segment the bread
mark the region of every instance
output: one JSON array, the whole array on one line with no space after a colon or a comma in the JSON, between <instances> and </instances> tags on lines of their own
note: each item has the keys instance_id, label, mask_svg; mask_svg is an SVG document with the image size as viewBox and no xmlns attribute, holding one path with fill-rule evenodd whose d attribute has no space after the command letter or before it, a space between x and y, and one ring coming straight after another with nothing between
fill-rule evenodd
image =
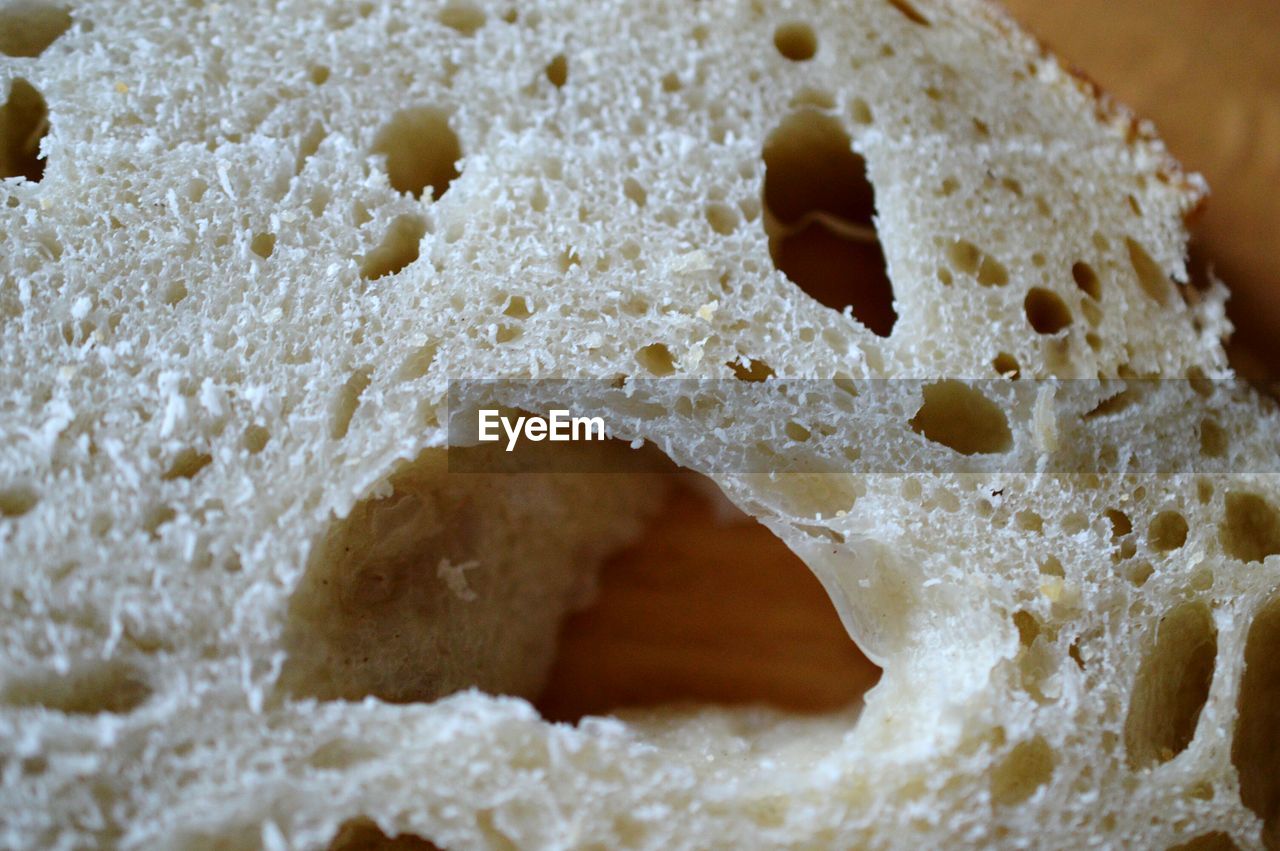
<instances>
[{"instance_id":1,"label":"bread","mask_svg":"<svg viewBox=\"0 0 1280 851\"><path fill-rule=\"evenodd\" d=\"M355 848L387 839L446 847L1280 847L1279 492L1271 471L1277 415L1264 399L1226 380L1224 288L1186 284L1186 221L1206 194L1202 180L1179 169L1148 126L1064 68L994 6L974 1L573 3L122 3L13 0L0 7L2 112L0 408L0 847ZM532 707L563 614L587 602L600 558L635 537L660 500L663 475L627 467L630 440L707 477L802 556L828 589L852 638L885 672L862 706L814 717L760 708L672 708L550 725ZM534 473L446 473L451 463L505 463L494 447L449 445L449 378L539 379L463 400L601 412L624 442L552 447ZM1178 379L1146 390L1096 382L1144 376ZM698 395L660 377L713 380Z\"/></svg>"}]
</instances>

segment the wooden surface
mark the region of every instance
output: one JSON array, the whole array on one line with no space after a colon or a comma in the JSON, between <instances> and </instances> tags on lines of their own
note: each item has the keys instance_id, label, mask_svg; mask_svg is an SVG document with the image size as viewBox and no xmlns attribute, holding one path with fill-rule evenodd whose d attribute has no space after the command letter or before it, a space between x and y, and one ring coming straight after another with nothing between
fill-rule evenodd
<instances>
[{"instance_id":1,"label":"wooden surface","mask_svg":"<svg viewBox=\"0 0 1280 851\"><path fill-rule=\"evenodd\" d=\"M711 508L686 491L675 497L641 543L616 558L604 571L600 603L567 624L550 686L540 705L547 717L569 721L582 715L670 701L759 702L808 711L834 708L857 698L878 673L849 641L815 578L765 528L747 520L717 525ZM1234 290L1231 312L1245 344L1272 365L1280 360L1280 250L1280 0L1008 0L1013 13L1061 55L1157 125L1176 158L1208 178L1214 193L1197 226L1198 249Z\"/></svg>"},{"instance_id":2,"label":"wooden surface","mask_svg":"<svg viewBox=\"0 0 1280 851\"><path fill-rule=\"evenodd\" d=\"M675 702L762 703L806 713L839 708L855 700L878 679L879 669L862 655L844 631L825 592L806 566L769 530L726 504L678 485L640 543L611 559L601 574L601 594L595 606L570 618L562 634L559 656L539 708L549 720L575 720L583 715Z\"/></svg>"}]
</instances>

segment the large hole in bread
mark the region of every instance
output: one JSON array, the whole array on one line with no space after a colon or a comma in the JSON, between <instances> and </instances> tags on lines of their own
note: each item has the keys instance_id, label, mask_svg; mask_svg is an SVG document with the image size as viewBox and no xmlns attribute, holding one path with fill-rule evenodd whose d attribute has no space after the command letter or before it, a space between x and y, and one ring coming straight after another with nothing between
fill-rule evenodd
<instances>
[{"instance_id":1,"label":"large hole in bread","mask_svg":"<svg viewBox=\"0 0 1280 851\"><path fill-rule=\"evenodd\" d=\"M1042 737L1037 736L1031 740L1019 743L993 768L990 779L991 796L994 803L1005 806L1017 804L1028 799L1039 789L1051 780L1057 761L1054 751Z\"/></svg>"},{"instance_id":2,"label":"large hole in bread","mask_svg":"<svg viewBox=\"0 0 1280 851\"><path fill-rule=\"evenodd\" d=\"M1125 241L1131 263L1141 288L1150 297L1161 304L1165 304L1172 285L1164 272L1141 244L1128 237Z\"/></svg>"},{"instance_id":3,"label":"large hole in bread","mask_svg":"<svg viewBox=\"0 0 1280 851\"><path fill-rule=\"evenodd\" d=\"M421 241L426 232L426 222L419 217L411 215L400 215L393 220L381 242L361 259L361 276L368 280L373 280L397 273L418 259Z\"/></svg>"},{"instance_id":4,"label":"large hole in bread","mask_svg":"<svg viewBox=\"0 0 1280 851\"><path fill-rule=\"evenodd\" d=\"M1221 832L1211 832L1196 837L1184 843L1172 847L1167 851L1238 851L1238 847L1229 834Z\"/></svg>"},{"instance_id":5,"label":"large hole in bread","mask_svg":"<svg viewBox=\"0 0 1280 851\"><path fill-rule=\"evenodd\" d=\"M593 606L566 619L547 685L537 703L545 718L566 722L623 709L686 702L729 704L759 703L795 711L818 712L846 707L877 682L879 671L847 636L825 591L806 566L771 531L730 505L710 481L688 474L674 483L664 505L638 542L612 556L601 571L599 596Z\"/></svg>"},{"instance_id":6,"label":"large hole in bread","mask_svg":"<svg viewBox=\"0 0 1280 851\"><path fill-rule=\"evenodd\" d=\"M959 380L945 380L924 385L922 389L923 403L909 423L912 429L930 441L944 445L964 455L997 453L1007 451L1012 445L1012 435L1005 413L993 402L973 386Z\"/></svg>"},{"instance_id":7,"label":"large hole in bread","mask_svg":"<svg viewBox=\"0 0 1280 851\"><path fill-rule=\"evenodd\" d=\"M1280 596L1274 598L1258 613L1249 630L1244 653L1244 671L1238 698L1238 717L1232 747L1231 759L1238 773L1241 797L1244 804L1265 821L1263 836L1267 849L1280 849Z\"/></svg>"},{"instance_id":8,"label":"large hole in bread","mask_svg":"<svg viewBox=\"0 0 1280 851\"><path fill-rule=\"evenodd\" d=\"M552 656L559 619L588 590L592 563L636 535L650 498L635 482L566 473L448 473L446 450L428 450L394 474L380 492L356 504L347 517L335 521L315 545L305 575L291 600L281 685L296 695L356 699L371 695L398 702L431 700L472 685L489 692L533 696L541 685ZM503 450L486 447L453 450L455 459L482 466L503 464ZM589 454L598 445L580 445Z\"/></svg>"},{"instance_id":9,"label":"large hole in bread","mask_svg":"<svg viewBox=\"0 0 1280 851\"><path fill-rule=\"evenodd\" d=\"M0 3L0 53L14 57L34 57L40 54L71 26L71 15L65 7L36 0L8 0Z\"/></svg>"},{"instance_id":10,"label":"large hole in bread","mask_svg":"<svg viewBox=\"0 0 1280 851\"><path fill-rule=\"evenodd\" d=\"M39 155L40 143L49 130L47 105L40 92L24 79L16 77L10 85L7 101L0 109L0 178L21 177L31 181L38 181L43 177L46 163Z\"/></svg>"},{"instance_id":11,"label":"large hole in bread","mask_svg":"<svg viewBox=\"0 0 1280 851\"><path fill-rule=\"evenodd\" d=\"M1198 720L1208 696L1214 673L1217 650L1217 630L1209 610L1203 603L1184 603L1167 612L1158 622L1153 640L1140 665L1132 692L1124 730L1124 738L1128 762L1131 768L1143 768L1168 761L1186 749L1193 737Z\"/></svg>"},{"instance_id":12,"label":"large hole in bread","mask_svg":"<svg viewBox=\"0 0 1280 851\"><path fill-rule=\"evenodd\" d=\"M370 367L363 367L354 371L338 391L331 406L330 435L335 440L344 438L349 430L351 422L359 406L361 397L371 382L372 372Z\"/></svg>"},{"instance_id":13,"label":"large hole in bread","mask_svg":"<svg viewBox=\"0 0 1280 851\"><path fill-rule=\"evenodd\" d=\"M788 116L767 138L762 152L766 167L764 184L765 224L774 265L815 300L840 312L848 309L859 322L880 336L889 336L896 321L893 290L874 223L875 198L863 158L853 151L850 137L835 118L816 110L802 109Z\"/></svg>"},{"instance_id":14,"label":"large hole in bread","mask_svg":"<svg viewBox=\"0 0 1280 851\"><path fill-rule=\"evenodd\" d=\"M817 48L817 38L811 26L802 22L789 22L776 27L774 34L774 44L779 53L786 58L796 62L809 60L815 55Z\"/></svg>"},{"instance_id":15,"label":"large hole in bread","mask_svg":"<svg viewBox=\"0 0 1280 851\"><path fill-rule=\"evenodd\" d=\"M1256 494L1244 492L1230 492L1225 495L1225 517L1220 529L1219 538L1225 552L1230 556L1245 562L1260 562L1272 555L1280 554L1280 512L1264 498Z\"/></svg>"},{"instance_id":16,"label":"large hole in bread","mask_svg":"<svg viewBox=\"0 0 1280 851\"><path fill-rule=\"evenodd\" d=\"M17 518L29 513L39 502L39 494L30 485L20 484L0 488L0 518Z\"/></svg>"},{"instance_id":17,"label":"large hole in bread","mask_svg":"<svg viewBox=\"0 0 1280 851\"><path fill-rule=\"evenodd\" d=\"M374 143L373 152L385 155L388 177L393 188L416 198L421 196L427 187L431 187L433 199L439 200L459 173L457 166L462 157L461 145L449 122L449 112L437 107L414 107L397 112L379 134Z\"/></svg>"},{"instance_id":18,"label":"large hole in bread","mask_svg":"<svg viewBox=\"0 0 1280 851\"><path fill-rule=\"evenodd\" d=\"M668 472L559 472L563 470L615 470L636 452L620 441L539 446L556 472L490 472L522 461L489 446L425 452L321 534L288 608L281 690L296 697L357 700L369 695L393 702L429 701L468 687L534 699L548 718L573 721L585 714L673 702L758 703L809 712L846 707L858 699L880 674L848 637L821 586L800 560L766 529L733 509L706 479L677 471L654 449L645 467Z\"/></svg>"}]
</instances>

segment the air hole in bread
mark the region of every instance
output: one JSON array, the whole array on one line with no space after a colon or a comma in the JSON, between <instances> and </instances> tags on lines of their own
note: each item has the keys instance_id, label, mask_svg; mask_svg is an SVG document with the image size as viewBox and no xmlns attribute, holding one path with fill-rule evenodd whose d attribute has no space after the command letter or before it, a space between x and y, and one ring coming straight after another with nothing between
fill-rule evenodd
<instances>
[{"instance_id":1,"label":"air hole in bread","mask_svg":"<svg viewBox=\"0 0 1280 851\"><path fill-rule=\"evenodd\" d=\"M784 427L784 434L791 440L795 442L805 442L809 440L811 436L810 430L798 422L792 421L788 421Z\"/></svg>"},{"instance_id":2,"label":"air hole in bread","mask_svg":"<svg viewBox=\"0 0 1280 851\"><path fill-rule=\"evenodd\" d=\"M265 427L255 424L247 427L244 431L242 438L242 445L252 454L258 454L265 448L270 439L270 433Z\"/></svg>"},{"instance_id":3,"label":"air hole in bread","mask_svg":"<svg viewBox=\"0 0 1280 851\"><path fill-rule=\"evenodd\" d=\"M28 485L12 485L0 489L0 517L9 518L17 518L29 513L39 502L39 495L34 488Z\"/></svg>"},{"instance_id":4,"label":"air hole in bread","mask_svg":"<svg viewBox=\"0 0 1280 851\"><path fill-rule=\"evenodd\" d=\"M672 375L675 371L675 360L668 347L660 343L654 343L640 349L636 354L636 361L651 374L659 377Z\"/></svg>"},{"instance_id":5,"label":"air hole in bread","mask_svg":"<svg viewBox=\"0 0 1280 851\"><path fill-rule=\"evenodd\" d=\"M1080 261L1073 264L1071 271L1073 279L1079 288L1095 301L1101 298L1101 287L1099 279L1094 269L1087 263Z\"/></svg>"},{"instance_id":6,"label":"air hole in bread","mask_svg":"<svg viewBox=\"0 0 1280 851\"><path fill-rule=\"evenodd\" d=\"M566 273L572 268L576 266L581 266L581 258L576 249L572 248L566 248L560 255L558 259L559 267L562 273Z\"/></svg>"},{"instance_id":7,"label":"air hole in bread","mask_svg":"<svg viewBox=\"0 0 1280 851\"><path fill-rule=\"evenodd\" d=\"M1017 744L992 770L990 782L992 801L998 805L1007 806L1017 804L1028 799L1051 780L1057 762L1055 753L1042 737L1038 736L1030 740Z\"/></svg>"},{"instance_id":8,"label":"air hole in bread","mask_svg":"<svg viewBox=\"0 0 1280 851\"><path fill-rule=\"evenodd\" d=\"M251 241L250 246L251 251L260 258L265 259L269 258L274 251L276 240L275 234L267 232L259 232L254 235Z\"/></svg>"},{"instance_id":9,"label":"air hole in bread","mask_svg":"<svg viewBox=\"0 0 1280 851\"><path fill-rule=\"evenodd\" d=\"M1006 267L1000 262L989 255L984 255L977 271L976 279L979 284L985 286L1002 286L1008 283L1009 277Z\"/></svg>"},{"instance_id":10,"label":"air hole in bread","mask_svg":"<svg viewBox=\"0 0 1280 851\"><path fill-rule=\"evenodd\" d=\"M40 181L44 174L46 162L40 158L39 146L49 129L47 104L39 91L23 78L15 78L10 84L7 101L0 109L0 178L21 177L34 182Z\"/></svg>"},{"instance_id":11,"label":"air hole in bread","mask_svg":"<svg viewBox=\"0 0 1280 851\"><path fill-rule=\"evenodd\" d=\"M1142 587L1154 573L1154 567L1150 562L1144 561L1140 561L1132 564L1127 567L1124 572L1127 579L1136 587Z\"/></svg>"},{"instance_id":12,"label":"air hole in bread","mask_svg":"<svg viewBox=\"0 0 1280 851\"><path fill-rule=\"evenodd\" d=\"M161 534L160 529L177 518L177 512L172 506L161 503L152 506L145 511L142 520L142 529L153 539L159 539Z\"/></svg>"},{"instance_id":13,"label":"air hole in bread","mask_svg":"<svg viewBox=\"0 0 1280 851\"><path fill-rule=\"evenodd\" d=\"M760 704L806 713L837 710L855 703L879 679L880 671L848 638L822 586L803 563L765 527L729 504L713 483L701 477L683 473L660 514L650 524L643 539L612 557L601 570L599 598L591 608L569 617L562 629L559 652L537 706L549 721L576 721L584 716L673 703ZM735 602L731 608L713 605L731 587Z\"/></svg>"},{"instance_id":14,"label":"air hole in bread","mask_svg":"<svg viewBox=\"0 0 1280 851\"><path fill-rule=\"evenodd\" d=\"M418 259L421 241L426 232L426 221L420 217L406 214L395 217L380 244L363 257L361 264L361 276L368 280L374 280L397 273Z\"/></svg>"},{"instance_id":15,"label":"air hole in bread","mask_svg":"<svg viewBox=\"0 0 1280 851\"><path fill-rule=\"evenodd\" d=\"M802 22L789 22L778 26L775 30L773 40L776 48L780 54L789 60L797 62L809 60L814 56L817 50L817 38L811 26Z\"/></svg>"},{"instance_id":16,"label":"air hole in bread","mask_svg":"<svg viewBox=\"0 0 1280 851\"><path fill-rule=\"evenodd\" d=\"M992 364L996 372L1002 376L1012 379L1017 379L1020 375L1020 366L1016 358L1012 355L1005 352L1000 352L994 358Z\"/></svg>"},{"instance_id":17,"label":"air hole in bread","mask_svg":"<svg viewBox=\"0 0 1280 851\"><path fill-rule=\"evenodd\" d=\"M395 374L395 379L404 382L416 380L426 375L434 361L437 353L437 348L435 344L428 343L418 348L408 355Z\"/></svg>"},{"instance_id":18,"label":"air hole in bread","mask_svg":"<svg viewBox=\"0 0 1280 851\"><path fill-rule=\"evenodd\" d=\"M162 479L168 481L178 479L191 479L212 462L212 456L192 448L187 448L178 453L168 468L162 476Z\"/></svg>"},{"instance_id":19,"label":"air hole in bread","mask_svg":"<svg viewBox=\"0 0 1280 851\"><path fill-rule=\"evenodd\" d=\"M1166 302L1171 286L1169 279L1143 246L1132 238L1125 238L1126 245L1131 263L1138 280L1145 293L1153 299L1161 304Z\"/></svg>"},{"instance_id":20,"label":"air hole in bread","mask_svg":"<svg viewBox=\"0 0 1280 851\"><path fill-rule=\"evenodd\" d=\"M633 178L627 177L623 183L623 192L626 197L638 207L644 207L647 202L647 193L643 185Z\"/></svg>"},{"instance_id":21,"label":"air hole in bread","mask_svg":"<svg viewBox=\"0 0 1280 851\"><path fill-rule=\"evenodd\" d=\"M975 275L982 260L982 252L972 243L966 240L959 239L950 243L947 248L947 256L952 265L958 270L969 275Z\"/></svg>"},{"instance_id":22,"label":"air hole in bread","mask_svg":"<svg viewBox=\"0 0 1280 851\"><path fill-rule=\"evenodd\" d=\"M961 381L947 380L923 385L923 403L909 422L912 429L931 441L948 447L964 455L1000 453L1010 450L1012 443L1012 435L1004 411L977 389Z\"/></svg>"},{"instance_id":23,"label":"air hole in bread","mask_svg":"<svg viewBox=\"0 0 1280 851\"><path fill-rule=\"evenodd\" d=\"M890 4L906 17L910 21L918 25L925 26L931 26L930 21L908 0L887 0Z\"/></svg>"},{"instance_id":24,"label":"air hole in bread","mask_svg":"<svg viewBox=\"0 0 1280 851\"><path fill-rule=\"evenodd\" d=\"M1179 511L1167 510L1157 514L1149 524L1147 537L1150 545L1158 551L1167 552L1181 548L1185 544L1189 531L1189 527L1186 518Z\"/></svg>"},{"instance_id":25,"label":"air hole in bread","mask_svg":"<svg viewBox=\"0 0 1280 851\"><path fill-rule=\"evenodd\" d=\"M813 222L776 243L775 264L789 279L817 301L832 309L849 312L859 323L878 336L889 337L897 320L892 287L885 270L883 255L878 242L867 242L845 238L825 225Z\"/></svg>"},{"instance_id":26,"label":"air hole in bread","mask_svg":"<svg viewBox=\"0 0 1280 851\"><path fill-rule=\"evenodd\" d=\"M317 121L312 123L300 140L297 154L295 160L295 174L301 174L307 161L314 155L327 135L323 124Z\"/></svg>"},{"instance_id":27,"label":"air hole in bread","mask_svg":"<svg viewBox=\"0 0 1280 851\"><path fill-rule=\"evenodd\" d=\"M1214 674L1217 651L1217 630L1208 607L1201 603L1184 603L1169 611L1159 620L1139 668L1131 695L1124 731L1124 739L1128 764L1135 769L1167 762L1186 749L1192 740L1199 717L1207 699Z\"/></svg>"},{"instance_id":28,"label":"air hole in bread","mask_svg":"<svg viewBox=\"0 0 1280 851\"><path fill-rule=\"evenodd\" d=\"M1118 509L1112 508L1108 508L1103 513L1106 518L1109 522L1111 530L1111 539L1115 540L1123 537L1132 531L1132 521L1126 513Z\"/></svg>"},{"instance_id":29,"label":"air hole in bread","mask_svg":"<svg viewBox=\"0 0 1280 851\"><path fill-rule=\"evenodd\" d=\"M568 77L568 67L567 58L562 54L558 54L550 60L545 69L545 73L549 81L557 88L561 88L566 84Z\"/></svg>"},{"instance_id":30,"label":"air hole in bread","mask_svg":"<svg viewBox=\"0 0 1280 851\"><path fill-rule=\"evenodd\" d=\"M1136 405L1139 400L1138 396L1132 389L1125 389L1103 399L1088 411L1081 415L1082 420L1089 420L1118 414Z\"/></svg>"},{"instance_id":31,"label":"air hole in bread","mask_svg":"<svg viewBox=\"0 0 1280 851\"><path fill-rule=\"evenodd\" d=\"M323 65L313 65L308 70L308 79L315 85L323 85L329 78L331 74L330 67Z\"/></svg>"},{"instance_id":32,"label":"air hole in bread","mask_svg":"<svg viewBox=\"0 0 1280 851\"><path fill-rule=\"evenodd\" d=\"M151 691L141 673L134 665L112 660L93 660L76 664L66 673L48 672L8 677L0 691L0 703L15 707L40 707L72 715L125 714L140 706L149 696Z\"/></svg>"},{"instance_id":33,"label":"air hole in bread","mask_svg":"<svg viewBox=\"0 0 1280 851\"><path fill-rule=\"evenodd\" d=\"M13 57L37 57L71 26L71 15L66 7L37 0L4 0L0 5L0 53Z\"/></svg>"},{"instance_id":34,"label":"air hole in bread","mask_svg":"<svg viewBox=\"0 0 1280 851\"><path fill-rule=\"evenodd\" d=\"M703 477L680 473L649 445L644 469L671 471L581 475L567 470L617 469L638 454L622 441L588 444L523 443L512 454L490 446L426 450L318 536L302 579L290 599L285 634L287 656L278 685L281 698L359 699L371 695L393 702L429 701L467 687L534 698L547 719L571 722L587 714L673 702L769 703L785 709L816 712L851 706L878 679L879 671L850 641L821 585L798 558L763 526L741 514ZM709 601L722 597L728 581L737 602L711 625L702 617ZM759 648L768 645L772 664L761 666ZM661 507L643 539L637 534ZM598 583L591 577L610 553ZM522 468L522 459L553 466ZM594 599L590 609L562 619Z\"/></svg>"},{"instance_id":35,"label":"air hole in bread","mask_svg":"<svg viewBox=\"0 0 1280 851\"><path fill-rule=\"evenodd\" d=\"M1220 528L1220 541L1227 555L1245 562L1260 562L1272 555L1280 554L1280 512L1260 495L1244 492L1227 492L1225 496L1225 516Z\"/></svg>"},{"instance_id":36,"label":"air hole in bread","mask_svg":"<svg viewBox=\"0 0 1280 851\"><path fill-rule=\"evenodd\" d=\"M173 307L185 299L189 294L189 290L183 281L175 280L165 285L162 295L162 302L167 306Z\"/></svg>"},{"instance_id":37,"label":"air hole in bread","mask_svg":"<svg viewBox=\"0 0 1280 851\"><path fill-rule=\"evenodd\" d=\"M1043 517L1038 513L1029 509L1024 509L1015 513L1014 518L1018 526L1025 531L1032 532L1038 534L1043 531Z\"/></svg>"},{"instance_id":38,"label":"air hole in bread","mask_svg":"<svg viewBox=\"0 0 1280 851\"><path fill-rule=\"evenodd\" d=\"M1070 310L1060 296L1050 290L1039 287L1033 287L1028 292L1024 300L1024 307L1028 322L1037 334L1048 335L1055 334L1070 325L1072 321Z\"/></svg>"},{"instance_id":39,"label":"air hole in bread","mask_svg":"<svg viewBox=\"0 0 1280 851\"><path fill-rule=\"evenodd\" d=\"M1220 458L1226 455L1229 443L1227 433L1214 419L1207 417L1202 419L1199 427L1200 449L1203 456L1211 458Z\"/></svg>"},{"instance_id":40,"label":"air hole in bread","mask_svg":"<svg viewBox=\"0 0 1280 851\"><path fill-rule=\"evenodd\" d=\"M733 207L721 202L714 202L707 205L704 210L706 218L713 231L718 234L726 236L732 234L737 228L740 222L739 216Z\"/></svg>"},{"instance_id":41,"label":"air hole in bread","mask_svg":"<svg viewBox=\"0 0 1280 851\"><path fill-rule=\"evenodd\" d=\"M325 851L441 851L439 846L414 834L399 834L389 836L377 827L373 821L367 818L359 817L345 822L340 826L327 846Z\"/></svg>"},{"instance_id":42,"label":"air hole in bread","mask_svg":"<svg viewBox=\"0 0 1280 851\"><path fill-rule=\"evenodd\" d=\"M751 382L761 382L775 376L775 370L766 362L743 356L727 364L732 371L735 378L742 381Z\"/></svg>"},{"instance_id":43,"label":"air hole in bread","mask_svg":"<svg viewBox=\"0 0 1280 851\"><path fill-rule=\"evenodd\" d=\"M1065 571L1059 558L1050 554L1044 558L1040 563L1037 570L1043 575L1061 578L1065 578Z\"/></svg>"},{"instance_id":44,"label":"air hole in bread","mask_svg":"<svg viewBox=\"0 0 1280 851\"><path fill-rule=\"evenodd\" d=\"M972 277L982 286L1004 286L1009 280L1007 269L1000 261L983 251L967 240L958 239L947 245L947 255L950 262L957 270Z\"/></svg>"},{"instance_id":45,"label":"air hole in bread","mask_svg":"<svg viewBox=\"0 0 1280 851\"><path fill-rule=\"evenodd\" d=\"M1024 647L1030 647L1041 634L1041 628L1039 620L1031 612L1020 610L1013 614L1011 618L1019 636L1020 644Z\"/></svg>"},{"instance_id":46,"label":"air hole in bread","mask_svg":"<svg viewBox=\"0 0 1280 851\"><path fill-rule=\"evenodd\" d=\"M533 313L526 298L520 295L514 295L509 298L503 313L503 315L522 320L530 317Z\"/></svg>"},{"instance_id":47,"label":"air hole in bread","mask_svg":"<svg viewBox=\"0 0 1280 851\"><path fill-rule=\"evenodd\" d=\"M892 287L873 220L875 208L874 189L867 178L865 161L851 149L851 139L835 118L807 108L789 115L766 139L763 154L766 169L763 198L766 209L764 224L774 264L785 276L820 303L839 311L849 311L860 323L879 336L889 336L896 321Z\"/></svg>"},{"instance_id":48,"label":"air hole in bread","mask_svg":"<svg viewBox=\"0 0 1280 851\"><path fill-rule=\"evenodd\" d=\"M444 109L433 107L414 107L397 112L378 134L372 152L385 156L388 175L392 188L419 199L429 186L434 200L440 200L459 173L457 164L462 157L461 145L449 122L449 113Z\"/></svg>"},{"instance_id":49,"label":"air hole in bread","mask_svg":"<svg viewBox=\"0 0 1280 851\"><path fill-rule=\"evenodd\" d=\"M1213 832L1198 836L1188 841L1169 848L1168 851L1239 851L1237 844L1233 841L1229 834L1221 832Z\"/></svg>"},{"instance_id":50,"label":"air hole in bread","mask_svg":"<svg viewBox=\"0 0 1280 851\"><path fill-rule=\"evenodd\" d=\"M1238 714L1232 743L1231 760L1238 772L1241 801L1264 821L1263 844L1272 851L1280 848L1280 597L1275 597L1259 611L1249 629L1244 650L1244 670L1237 701Z\"/></svg>"},{"instance_id":51,"label":"air hole in bread","mask_svg":"<svg viewBox=\"0 0 1280 851\"><path fill-rule=\"evenodd\" d=\"M358 408L363 394L370 384L372 372L371 368L365 367L353 372L337 393L331 408L330 436L337 441L346 436L353 418Z\"/></svg>"},{"instance_id":52,"label":"air hole in bread","mask_svg":"<svg viewBox=\"0 0 1280 851\"><path fill-rule=\"evenodd\" d=\"M468 0L449 0L439 14L439 19L442 24L466 36L471 36L483 26L486 20L484 12L476 5Z\"/></svg>"},{"instance_id":53,"label":"air hole in bread","mask_svg":"<svg viewBox=\"0 0 1280 851\"><path fill-rule=\"evenodd\" d=\"M1039 704L1053 703L1060 695L1059 678L1055 676L1063 660L1059 651L1054 648L1052 634L1046 634L1037 618L1024 609L1013 614L1014 625L1018 632L1020 647L1016 659L1016 665L1021 688Z\"/></svg>"}]
</instances>

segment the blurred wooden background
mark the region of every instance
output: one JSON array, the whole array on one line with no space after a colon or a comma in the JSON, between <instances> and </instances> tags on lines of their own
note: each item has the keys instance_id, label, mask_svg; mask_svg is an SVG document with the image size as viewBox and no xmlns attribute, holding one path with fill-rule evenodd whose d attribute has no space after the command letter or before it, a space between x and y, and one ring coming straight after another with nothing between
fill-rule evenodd
<instances>
[{"instance_id":1,"label":"blurred wooden background","mask_svg":"<svg viewBox=\"0 0 1280 851\"><path fill-rule=\"evenodd\" d=\"M603 574L600 603L567 623L560 656L540 708L550 718L570 721L584 714L672 701L762 702L807 712L835 708L856 699L879 675L848 639L817 580L770 532L744 517L716 519L714 506L686 489L673 496L645 539L613 560ZM1239 330L1236 340L1279 375L1280 371L1280 236L1280 0L1006 0L1013 13L1060 55L1156 124L1176 158L1207 177L1214 193L1197 226L1198 250L1234 291L1229 311Z\"/></svg>"}]
</instances>

